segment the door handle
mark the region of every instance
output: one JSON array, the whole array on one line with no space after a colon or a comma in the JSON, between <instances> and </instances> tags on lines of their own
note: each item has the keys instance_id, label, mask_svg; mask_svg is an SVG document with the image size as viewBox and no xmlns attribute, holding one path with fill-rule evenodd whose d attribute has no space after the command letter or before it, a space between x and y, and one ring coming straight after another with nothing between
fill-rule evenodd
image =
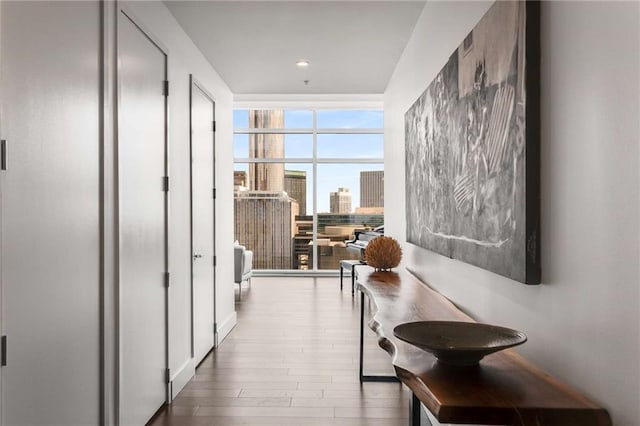
<instances>
[{"instance_id":1,"label":"door handle","mask_svg":"<svg viewBox=\"0 0 640 426\"><path fill-rule=\"evenodd\" d=\"M203 257L203 255L198 253L194 253L193 257L194 259L198 259Z\"/></svg>"}]
</instances>

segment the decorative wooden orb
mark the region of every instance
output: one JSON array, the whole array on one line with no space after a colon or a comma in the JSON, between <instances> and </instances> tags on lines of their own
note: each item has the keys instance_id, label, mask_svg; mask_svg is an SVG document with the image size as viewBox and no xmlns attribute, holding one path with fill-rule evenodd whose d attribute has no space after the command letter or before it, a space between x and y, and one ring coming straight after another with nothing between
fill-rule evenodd
<instances>
[{"instance_id":1,"label":"decorative wooden orb","mask_svg":"<svg viewBox=\"0 0 640 426\"><path fill-rule=\"evenodd\" d=\"M393 237L381 236L369 241L369 242L364 253L364 258L368 265L373 267L378 270L388 270L399 265L402 255L402 250L399 244Z\"/></svg>"}]
</instances>

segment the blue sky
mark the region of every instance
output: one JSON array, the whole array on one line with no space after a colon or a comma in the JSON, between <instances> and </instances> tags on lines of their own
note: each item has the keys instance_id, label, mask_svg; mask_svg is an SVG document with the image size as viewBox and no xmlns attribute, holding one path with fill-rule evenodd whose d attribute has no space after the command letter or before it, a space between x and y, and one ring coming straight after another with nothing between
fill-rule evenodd
<instances>
[{"instance_id":1,"label":"blue sky","mask_svg":"<svg viewBox=\"0 0 640 426\"><path fill-rule=\"evenodd\" d=\"M360 206L360 171L383 170L383 164L318 164L318 212L329 212L329 193L340 187L348 187L352 194L352 210ZM383 158L383 134L318 134L318 158ZM318 128L345 129L383 129L383 111L319 110L317 114ZM285 158L311 158L313 147L312 135L308 134L285 135ZM313 111L289 110L285 112L285 127L289 129L308 129L313 127ZM308 163L285 163L285 170L302 170L307 172L307 212L312 213L313 167ZM247 158L249 139L248 135L234 135L234 158ZM248 128L248 110L235 110L234 115L234 128ZM236 163L234 169L248 171L248 165Z\"/></svg>"},{"instance_id":2,"label":"blue sky","mask_svg":"<svg viewBox=\"0 0 640 426\"><path fill-rule=\"evenodd\" d=\"M379 110L317 110L318 128L356 129L371 128L369 129L383 128L383 112ZM313 125L313 112L308 110L285 110L285 127L291 129L310 129ZM248 110L234 110L234 128L248 128Z\"/></svg>"}]
</instances>

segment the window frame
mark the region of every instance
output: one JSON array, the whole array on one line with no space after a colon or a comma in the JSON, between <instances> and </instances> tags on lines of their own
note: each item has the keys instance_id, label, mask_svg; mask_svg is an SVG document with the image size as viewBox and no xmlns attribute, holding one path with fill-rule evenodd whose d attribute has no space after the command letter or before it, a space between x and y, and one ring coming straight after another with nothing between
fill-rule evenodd
<instances>
[{"instance_id":1,"label":"window frame","mask_svg":"<svg viewBox=\"0 0 640 426\"><path fill-rule=\"evenodd\" d=\"M263 270L255 271L260 275L313 275L336 274L338 270L324 270L318 269L318 247L317 243L318 231L318 182L317 165L322 164L380 164L384 171L384 156L377 158L344 157L338 158L318 158L318 135L327 134L379 134L383 136L383 148L384 146L384 126L380 128L318 128L317 112L322 110L343 111L381 111L384 115L384 110L381 104L365 105L315 107L306 105L267 106L247 104L242 103L241 105L234 105L233 114L237 110L281 110L285 111L298 110L311 111L313 128L237 128L233 128L233 135L270 134L312 134L312 157L292 158L285 157L279 158L249 158L233 157L234 171L236 164L301 163L312 164L313 176L312 188L313 194L313 209L312 213L313 221L313 267L309 270Z\"/></svg>"}]
</instances>

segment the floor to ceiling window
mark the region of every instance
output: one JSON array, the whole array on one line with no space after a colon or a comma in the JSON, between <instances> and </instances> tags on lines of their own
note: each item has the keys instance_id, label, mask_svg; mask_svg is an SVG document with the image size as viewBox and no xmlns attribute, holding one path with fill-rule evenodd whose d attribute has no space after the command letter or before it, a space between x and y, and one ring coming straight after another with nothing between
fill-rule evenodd
<instances>
[{"instance_id":1,"label":"floor to ceiling window","mask_svg":"<svg viewBox=\"0 0 640 426\"><path fill-rule=\"evenodd\" d=\"M253 269L286 271L297 270L338 270L340 259L357 258L356 254L347 250L344 241L353 238L355 230L368 230L384 224L383 115L382 110L270 109L235 109L234 114L234 192L235 238L254 252Z\"/></svg>"}]
</instances>

